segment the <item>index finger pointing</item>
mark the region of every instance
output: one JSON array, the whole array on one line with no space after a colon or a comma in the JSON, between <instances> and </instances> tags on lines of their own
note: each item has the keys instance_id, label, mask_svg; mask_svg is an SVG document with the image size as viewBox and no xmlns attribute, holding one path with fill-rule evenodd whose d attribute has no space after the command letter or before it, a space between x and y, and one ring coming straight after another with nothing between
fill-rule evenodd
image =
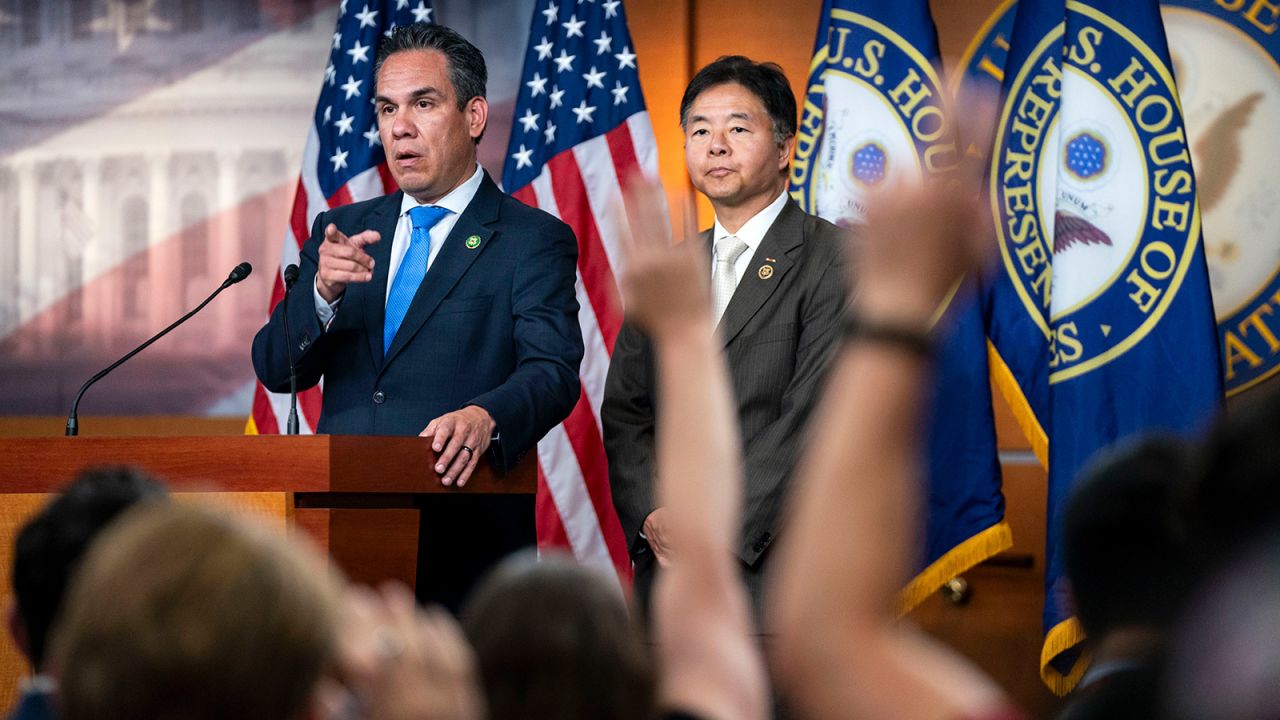
<instances>
[{"instance_id":1,"label":"index finger pointing","mask_svg":"<svg viewBox=\"0 0 1280 720\"><path fill-rule=\"evenodd\" d=\"M334 223L330 223L325 227L324 234L325 241L339 243L345 243L348 237L340 231Z\"/></svg>"},{"instance_id":2,"label":"index finger pointing","mask_svg":"<svg viewBox=\"0 0 1280 720\"><path fill-rule=\"evenodd\" d=\"M380 232L373 230L367 230L351 236L347 240L350 245L357 248L362 248L368 245L378 242L380 239Z\"/></svg>"}]
</instances>

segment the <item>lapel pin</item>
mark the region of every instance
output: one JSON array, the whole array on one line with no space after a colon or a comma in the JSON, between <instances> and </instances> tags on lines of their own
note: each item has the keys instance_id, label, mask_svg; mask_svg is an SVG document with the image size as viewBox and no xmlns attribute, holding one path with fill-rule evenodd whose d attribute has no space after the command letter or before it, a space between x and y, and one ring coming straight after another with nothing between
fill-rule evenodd
<instances>
[{"instance_id":1,"label":"lapel pin","mask_svg":"<svg viewBox=\"0 0 1280 720\"><path fill-rule=\"evenodd\" d=\"M774 270L771 265L762 265L758 270L758 277L762 280L767 280L772 277Z\"/></svg>"},{"instance_id":2,"label":"lapel pin","mask_svg":"<svg viewBox=\"0 0 1280 720\"><path fill-rule=\"evenodd\" d=\"M475 235L473 234L466 238L465 242L465 246L469 249L473 250L479 247L481 243L481 239L479 235Z\"/></svg>"}]
</instances>

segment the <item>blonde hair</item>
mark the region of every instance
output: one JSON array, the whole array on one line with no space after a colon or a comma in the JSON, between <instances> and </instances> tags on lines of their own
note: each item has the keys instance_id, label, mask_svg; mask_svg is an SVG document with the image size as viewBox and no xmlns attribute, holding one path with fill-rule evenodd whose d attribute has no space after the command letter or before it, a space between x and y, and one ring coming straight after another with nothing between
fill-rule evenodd
<instances>
[{"instance_id":1,"label":"blonde hair","mask_svg":"<svg viewBox=\"0 0 1280 720\"><path fill-rule=\"evenodd\" d=\"M64 620L54 640L54 667L60 669L61 715L68 720L114 718L279 720L301 716L308 708L314 686L336 651L341 581L314 552L282 536L191 505L133 509L95 543L70 591Z\"/></svg>"}]
</instances>

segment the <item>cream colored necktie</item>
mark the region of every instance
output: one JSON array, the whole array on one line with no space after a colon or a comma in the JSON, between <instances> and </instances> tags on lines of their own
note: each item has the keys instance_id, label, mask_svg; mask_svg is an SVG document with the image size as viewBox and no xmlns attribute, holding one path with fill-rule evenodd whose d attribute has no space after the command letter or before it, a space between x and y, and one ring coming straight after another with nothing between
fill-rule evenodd
<instances>
[{"instance_id":1,"label":"cream colored necktie","mask_svg":"<svg viewBox=\"0 0 1280 720\"><path fill-rule=\"evenodd\" d=\"M748 249L747 244L737 237L730 235L717 240L715 244L715 265L713 275L713 289L714 319L718 324L736 288L737 282L737 275L735 271L735 263L742 253Z\"/></svg>"}]
</instances>

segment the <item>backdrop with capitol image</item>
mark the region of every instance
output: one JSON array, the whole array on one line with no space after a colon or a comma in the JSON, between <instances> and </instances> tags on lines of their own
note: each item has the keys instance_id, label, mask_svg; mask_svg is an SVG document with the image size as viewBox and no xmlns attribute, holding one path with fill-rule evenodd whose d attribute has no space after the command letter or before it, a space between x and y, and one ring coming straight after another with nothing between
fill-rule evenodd
<instances>
[{"instance_id":1,"label":"backdrop with capitol image","mask_svg":"<svg viewBox=\"0 0 1280 720\"><path fill-rule=\"evenodd\" d=\"M66 415L76 390L85 379L202 301L241 260L259 270L193 319L113 373L85 396L80 412L91 415L215 415L248 417L255 384L247 346L266 315L317 98L340 9L338 0L97 0L92 2L0 0L0 46L7 57L0 74L0 337L0 415ZM509 38L526 35L533 0L491 0L479 4L446 1L401 3L408 19L437 14L484 50L489 66L490 125L480 148L480 160L500 178L524 51Z\"/></svg>"}]
</instances>

